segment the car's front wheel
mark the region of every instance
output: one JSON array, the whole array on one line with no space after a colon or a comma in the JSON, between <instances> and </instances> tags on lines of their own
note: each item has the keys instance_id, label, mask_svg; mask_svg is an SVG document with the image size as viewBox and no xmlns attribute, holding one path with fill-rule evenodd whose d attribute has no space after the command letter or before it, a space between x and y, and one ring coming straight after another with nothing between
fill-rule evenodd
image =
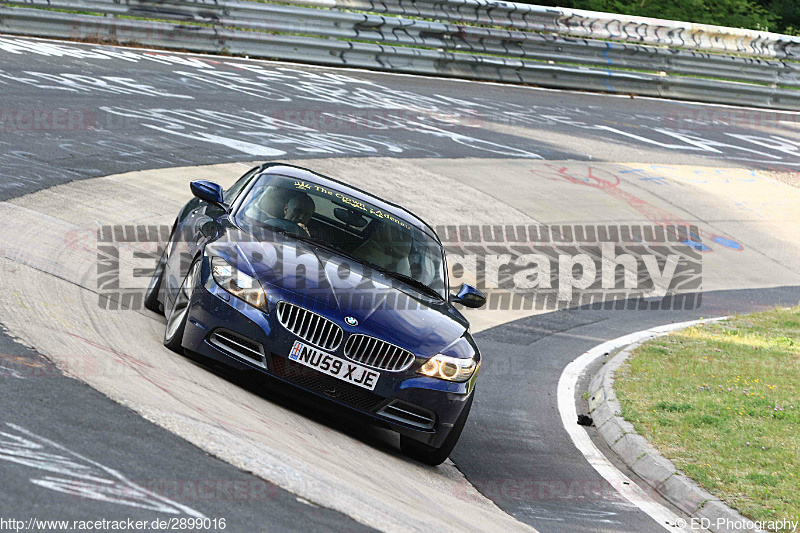
<instances>
[{"instance_id":1,"label":"car's front wheel","mask_svg":"<svg viewBox=\"0 0 800 533\"><path fill-rule=\"evenodd\" d=\"M408 457L428 465L435 466L439 465L445 461L453 450L459 439L464 427L470 411L474 396L474 392L470 397L456 422L441 447L437 448L431 446L420 442L404 435L400 435L400 448L402 453Z\"/></svg>"},{"instance_id":2,"label":"car's front wheel","mask_svg":"<svg viewBox=\"0 0 800 533\"><path fill-rule=\"evenodd\" d=\"M156 268L145 293L144 302L144 307L158 314L164 314L163 306L158 301L158 297L163 279L165 268L165 254L162 255L157 264Z\"/></svg>"},{"instance_id":3,"label":"car's front wheel","mask_svg":"<svg viewBox=\"0 0 800 533\"><path fill-rule=\"evenodd\" d=\"M182 344L183 336L186 324L188 318L192 294L197 282L197 278L200 270L201 260L197 259L191 266L188 273L181 286L171 310L167 316L167 321L164 340L164 346L175 352L182 353Z\"/></svg>"}]
</instances>

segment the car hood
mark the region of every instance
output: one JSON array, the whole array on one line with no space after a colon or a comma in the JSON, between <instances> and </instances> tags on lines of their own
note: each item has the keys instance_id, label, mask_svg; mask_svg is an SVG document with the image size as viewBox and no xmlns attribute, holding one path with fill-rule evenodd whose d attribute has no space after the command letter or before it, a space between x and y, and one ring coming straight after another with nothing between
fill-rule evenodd
<instances>
[{"instance_id":1,"label":"car hood","mask_svg":"<svg viewBox=\"0 0 800 533\"><path fill-rule=\"evenodd\" d=\"M272 302L287 301L324 315L334 320L348 332L375 336L421 355L432 355L445 349L456 341L465 333L468 323L449 303L420 293L403 283L365 266L358 262L314 244L285 238L278 242L245 242L229 243L228 253L219 253L228 259L241 261L241 270L259 280ZM344 321L346 317L357 320L357 325L351 326Z\"/></svg>"}]
</instances>

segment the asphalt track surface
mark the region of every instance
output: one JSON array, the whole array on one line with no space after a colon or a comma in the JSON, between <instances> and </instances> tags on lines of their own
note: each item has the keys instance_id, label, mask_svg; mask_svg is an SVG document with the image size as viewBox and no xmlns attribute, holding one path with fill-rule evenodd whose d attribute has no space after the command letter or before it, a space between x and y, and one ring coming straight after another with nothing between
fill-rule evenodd
<instances>
[{"instance_id":1,"label":"asphalt track surface","mask_svg":"<svg viewBox=\"0 0 800 533\"><path fill-rule=\"evenodd\" d=\"M0 450L3 483L0 492L0 505L4 519L17 519L26 523L30 519L69 521L121 520L147 521L204 516L226 520L226 529L233 531L292 530L366 531L370 529L334 511L299 501L296 496L212 457L171 433L149 422L77 380L63 376L48 360L3 335L0 340L3 355L1 409ZM92 483L104 479L95 499L86 497L80 486L81 482ZM29 530L49 531L58 528L43 526Z\"/></svg>"},{"instance_id":2,"label":"asphalt track surface","mask_svg":"<svg viewBox=\"0 0 800 533\"><path fill-rule=\"evenodd\" d=\"M621 161L654 165L684 164L791 171L799 166L796 116L645 99L635 99L352 71L347 71L0 37L0 86L3 129L0 133L0 200L8 200L71 181L142 169L270 159L378 157L440 159L466 158L577 161ZM225 517L233 531L300 529L356 530L364 527L343 514L308 504L289 493L214 458L73 379L61 376L45 359L3 335L0 346L8 370L2 373L0 454L3 484L0 493L4 518L167 518L185 506L208 517ZM634 331L666 323L798 303L800 289L797 283L706 292L700 310L643 312L574 310L535 315L476 334L486 360L474 409L452 460L475 487L513 517L542 531L659 531L663 529L604 482L572 445L560 422L555 395L559 374L570 361L597 343ZM52 477L54 465L20 460L19 446L48 448L113 478L112 482L153 492L124 503L77 497ZM246 496L225 498L236 482ZM506 190L499 186L495 197L513 203ZM204 499L200 492L211 479L213 495ZM783 268L799 280L797 269L784 259ZM477 187L474 174L463 181ZM358 436L345 422L341 429ZM362 123L351 123L354 110Z\"/></svg>"},{"instance_id":3,"label":"asphalt track surface","mask_svg":"<svg viewBox=\"0 0 800 533\"><path fill-rule=\"evenodd\" d=\"M259 62L71 45L2 37L0 71L4 116L0 198L9 198L68 181L141 169L258 159L377 156L429 158L468 157L512 157L586 161L595 160L665 164L674 162L783 169L799 167L796 143L782 137L797 126L796 114L755 112L650 99L635 99L406 76L279 65L268 67ZM538 139L519 135L523 130L540 132ZM39 112L38 118L14 111Z\"/></svg>"}]
</instances>

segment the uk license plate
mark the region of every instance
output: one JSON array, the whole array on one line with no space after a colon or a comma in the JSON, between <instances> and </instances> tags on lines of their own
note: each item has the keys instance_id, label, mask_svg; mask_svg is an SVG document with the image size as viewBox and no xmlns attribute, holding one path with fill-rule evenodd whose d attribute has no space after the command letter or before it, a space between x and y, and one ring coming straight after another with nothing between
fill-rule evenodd
<instances>
[{"instance_id":1,"label":"uk license plate","mask_svg":"<svg viewBox=\"0 0 800 533\"><path fill-rule=\"evenodd\" d=\"M380 373L349 361L312 347L299 341L295 341L289 355L289 359L318 371L352 384L373 391L380 377Z\"/></svg>"}]
</instances>

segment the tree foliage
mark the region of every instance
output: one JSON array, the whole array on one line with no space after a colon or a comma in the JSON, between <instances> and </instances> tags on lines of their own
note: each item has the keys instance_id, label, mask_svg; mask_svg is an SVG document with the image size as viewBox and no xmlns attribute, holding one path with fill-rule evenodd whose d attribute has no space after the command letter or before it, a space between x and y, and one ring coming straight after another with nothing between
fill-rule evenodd
<instances>
[{"instance_id":1,"label":"tree foliage","mask_svg":"<svg viewBox=\"0 0 800 533\"><path fill-rule=\"evenodd\" d=\"M540 1L528 0L523 3L528 3L657 18L752 29L794 34L800 33L800 1L796 0L544 0Z\"/></svg>"}]
</instances>

